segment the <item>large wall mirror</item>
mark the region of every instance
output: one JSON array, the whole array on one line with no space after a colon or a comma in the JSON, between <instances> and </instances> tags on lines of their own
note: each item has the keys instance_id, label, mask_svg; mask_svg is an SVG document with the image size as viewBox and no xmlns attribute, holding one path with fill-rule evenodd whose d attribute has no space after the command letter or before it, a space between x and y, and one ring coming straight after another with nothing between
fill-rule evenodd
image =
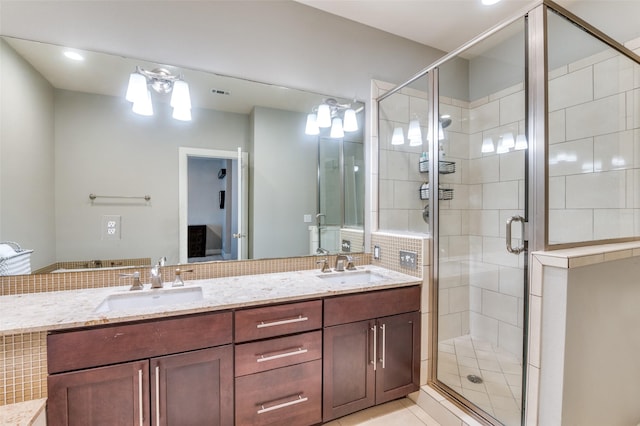
<instances>
[{"instance_id":1,"label":"large wall mirror","mask_svg":"<svg viewBox=\"0 0 640 426\"><path fill-rule=\"evenodd\" d=\"M364 106L361 102L162 64L6 37L0 39L1 88L0 135L0 241L15 241L24 249L33 249L30 268L35 272L63 262L77 262L79 267L124 266L126 260L167 258L168 263L251 258L289 257L315 254L319 246L331 252L343 250L344 236L362 234L365 168L363 150ZM188 83L191 102L191 122L173 119L171 95L150 91L153 116L135 114L125 96L130 76L138 68L150 71L163 69ZM344 119L346 108L356 112L357 130L348 131L341 137L331 137L329 128L321 128L319 134L307 134L307 115L316 113L320 104L330 104L332 117ZM353 241L348 251L363 251L362 239ZM76 53L77 59L65 57L66 52Z\"/></svg>"}]
</instances>

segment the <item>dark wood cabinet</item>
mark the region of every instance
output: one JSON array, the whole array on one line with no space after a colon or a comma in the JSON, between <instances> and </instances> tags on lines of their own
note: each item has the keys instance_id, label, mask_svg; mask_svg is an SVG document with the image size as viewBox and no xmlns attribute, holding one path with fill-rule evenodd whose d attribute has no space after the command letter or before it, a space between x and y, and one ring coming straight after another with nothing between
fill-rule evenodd
<instances>
[{"instance_id":1,"label":"dark wood cabinet","mask_svg":"<svg viewBox=\"0 0 640 426\"><path fill-rule=\"evenodd\" d=\"M148 361L137 361L115 365L65 373L49 376L48 380L47 421L49 425L90 425L100 426L123 425L150 425L149 400L149 378Z\"/></svg>"},{"instance_id":2,"label":"dark wood cabinet","mask_svg":"<svg viewBox=\"0 0 640 426\"><path fill-rule=\"evenodd\" d=\"M150 361L151 375L151 401L153 425L201 425L220 426L233 424L233 371L233 349L231 344L227 346L212 348L155 358Z\"/></svg>"},{"instance_id":3,"label":"dark wood cabinet","mask_svg":"<svg viewBox=\"0 0 640 426\"><path fill-rule=\"evenodd\" d=\"M233 375L232 314L229 312L199 315L57 333L48 336L49 375L48 380L48 425L210 425L233 426ZM113 365L95 366L101 362ZM212 344L221 346L205 347Z\"/></svg>"},{"instance_id":4,"label":"dark wood cabinet","mask_svg":"<svg viewBox=\"0 0 640 426\"><path fill-rule=\"evenodd\" d=\"M420 341L419 286L406 289L393 290L339 297L325 301L325 324L335 324L324 328L323 417L324 422L401 397L418 390L420 361ZM394 312L398 314L375 318L375 312L389 314ZM359 320L369 315L370 319ZM354 319L359 321L347 322ZM347 323L336 324L342 321Z\"/></svg>"}]
</instances>

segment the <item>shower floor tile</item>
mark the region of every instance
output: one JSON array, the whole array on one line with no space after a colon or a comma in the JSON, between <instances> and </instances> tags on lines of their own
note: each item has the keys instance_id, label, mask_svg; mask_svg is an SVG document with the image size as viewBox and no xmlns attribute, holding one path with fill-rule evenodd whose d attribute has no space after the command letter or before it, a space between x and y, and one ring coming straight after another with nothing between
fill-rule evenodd
<instances>
[{"instance_id":1,"label":"shower floor tile","mask_svg":"<svg viewBox=\"0 0 640 426\"><path fill-rule=\"evenodd\" d=\"M459 393L507 426L520 425L520 419L522 368L521 360L516 356L492 345L491 343L467 335L440 342L438 346L439 354L438 379ZM482 379L482 383L474 383L466 377L474 374Z\"/></svg>"}]
</instances>

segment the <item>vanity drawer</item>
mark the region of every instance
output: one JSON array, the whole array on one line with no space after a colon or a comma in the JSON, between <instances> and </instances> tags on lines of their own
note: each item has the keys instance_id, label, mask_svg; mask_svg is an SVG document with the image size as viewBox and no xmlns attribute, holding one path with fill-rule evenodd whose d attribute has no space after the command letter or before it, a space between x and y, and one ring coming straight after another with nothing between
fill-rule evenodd
<instances>
[{"instance_id":1,"label":"vanity drawer","mask_svg":"<svg viewBox=\"0 0 640 426\"><path fill-rule=\"evenodd\" d=\"M283 367L322 358L322 333L320 330L296 335L237 345L235 347L235 375L237 377Z\"/></svg>"},{"instance_id":2,"label":"vanity drawer","mask_svg":"<svg viewBox=\"0 0 640 426\"><path fill-rule=\"evenodd\" d=\"M325 327L392 315L419 310L421 301L421 286L412 286L388 290L381 290L364 293L343 296L339 296L325 299L324 306L324 323Z\"/></svg>"},{"instance_id":3,"label":"vanity drawer","mask_svg":"<svg viewBox=\"0 0 640 426\"><path fill-rule=\"evenodd\" d=\"M236 378L236 425L310 425L320 423L322 419L322 360L316 360L300 364Z\"/></svg>"},{"instance_id":4,"label":"vanity drawer","mask_svg":"<svg viewBox=\"0 0 640 426\"><path fill-rule=\"evenodd\" d=\"M202 314L118 325L107 326L64 332L56 332L47 336L47 348L48 370L50 374L124 362L128 361L228 344L232 342L232 312Z\"/></svg>"},{"instance_id":5,"label":"vanity drawer","mask_svg":"<svg viewBox=\"0 0 640 426\"><path fill-rule=\"evenodd\" d=\"M322 300L296 303L235 311L235 342L242 342L302 332L322 328Z\"/></svg>"}]
</instances>

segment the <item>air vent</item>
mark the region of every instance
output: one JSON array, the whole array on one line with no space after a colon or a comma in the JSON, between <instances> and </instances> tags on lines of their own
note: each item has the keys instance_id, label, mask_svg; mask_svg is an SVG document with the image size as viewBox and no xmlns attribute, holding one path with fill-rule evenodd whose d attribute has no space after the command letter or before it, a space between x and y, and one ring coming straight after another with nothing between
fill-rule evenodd
<instances>
[{"instance_id":1,"label":"air vent","mask_svg":"<svg viewBox=\"0 0 640 426\"><path fill-rule=\"evenodd\" d=\"M216 95L230 95L230 92L223 90L213 88L215 89L211 89L211 92Z\"/></svg>"}]
</instances>

